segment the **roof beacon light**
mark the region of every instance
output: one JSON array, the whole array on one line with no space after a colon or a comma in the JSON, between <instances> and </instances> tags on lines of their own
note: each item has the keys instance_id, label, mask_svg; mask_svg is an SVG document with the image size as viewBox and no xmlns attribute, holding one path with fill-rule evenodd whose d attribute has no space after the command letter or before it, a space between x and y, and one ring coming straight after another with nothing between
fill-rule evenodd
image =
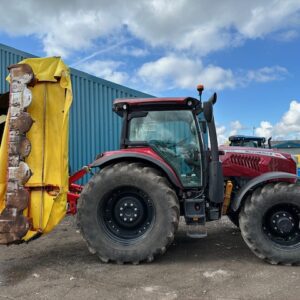
<instances>
[{"instance_id":1,"label":"roof beacon light","mask_svg":"<svg viewBox=\"0 0 300 300\"><path fill-rule=\"evenodd\" d=\"M202 100L202 93L204 89L204 85L200 84L198 85L197 86L197 90L199 93L199 99L201 103Z\"/></svg>"}]
</instances>

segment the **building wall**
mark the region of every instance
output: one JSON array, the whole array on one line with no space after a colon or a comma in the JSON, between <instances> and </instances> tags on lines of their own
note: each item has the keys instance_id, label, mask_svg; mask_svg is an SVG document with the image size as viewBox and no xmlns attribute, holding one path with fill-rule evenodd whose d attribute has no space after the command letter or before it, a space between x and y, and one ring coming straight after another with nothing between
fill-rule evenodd
<instances>
[{"instance_id":1,"label":"building wall","mask_svg":"<svg viewBox=\"0 0 300 300\"><path fill-rule=\"evenodd\" d=\"M14 64L24 59L24 58L33 57L31 54L17 50L13 48L7 46L0 43L0 94L8 91L9 90L9 86L5 79L8 74L8 72L7 67L12 64Z\"/></svg>"},{"instance_id":2,"label":"building wall","mask_svg":"<svg viewBox=\"0 0 300 300\"><path fill-rule=\"evenodd\" d=\"M298 175L300 178L300 141L298 140L290 140L286 141L272 141L272 148L274 148L280 151L280 152L284 152L289 153L295 156L298 160Z\"/></svg>"},{"instance_id":3,"label":"building wall","mask_svg":"<svg viewBox=\"0 0 300 300\"><path fill-rule=\"evenodd\" d=\"M71 74L74 97L70 117L70 150L69 154L71 170L74 171L89 163L94 159L96 155L104 151L119 149L119 140L121 125L121 118L112 112L112 104L114 99L118 98L149 97L150 95L98 78L77 70L71 68Z\"/></svg>"},{"instance_id":4,"label":"building wall","mask_svg":"<svg viewBox=\"0 0 300 300\"><path fill-rule=\"evenodd\" d=\"M118 149L119 145L119 140L121 120L117 115L112 112L112 103L114 98L141 97L149 97L150 95L110 82L71 68L71 74L73 94L73 103L71 109L70 118L69 157L71 172L73 172L92 161L98 153L108 150ZM0 94L8 91L9 87L5 79L8 74L7 68L10 64L14 64L26 58L34 56L28 53L0 44Z\"/></svg>"},{"instance_id":5,"label":"building wall","mask_svg":"<svg viewBox=\"0 0 300 300\"><path fill-rule=\"evenodd\" d=\"M277 148L275 149L281 152L289 153L293 155L296 155L300 153L300 148Z\"/></svg>"}]
</instances>

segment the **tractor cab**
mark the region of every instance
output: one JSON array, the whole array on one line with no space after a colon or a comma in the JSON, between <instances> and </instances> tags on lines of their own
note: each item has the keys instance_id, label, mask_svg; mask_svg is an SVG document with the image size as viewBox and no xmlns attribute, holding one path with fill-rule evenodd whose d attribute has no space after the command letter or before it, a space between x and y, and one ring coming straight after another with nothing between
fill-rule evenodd
<instances>
[{"instance_id":1,"label":"tractor cab","mask_svg":"<svg viewBox=\"0 0 300 300\"><path fill-rule=\"evenodd\" d=\"M191 97L179 98L155 98L133 99L115 99L113 106L113 110L123 118L123 126L120 144L120 148L129 151L136 148L144 147L148 147L152 150L173 170L180 182L183 190L196 189L204 195L206 191L211 202L218 205L223 202L223 182L222 169L219 159L219 154L216 130L213 115L213 105L216 103L217 97L216 93L206 102L202 103L201 98L203 87L199 84L198 89L200 100ZM203 112L209 131L211 149L209 151L204 143L203 134L203 126L200 126L198 115Z\"/></svg>"},{"instance_id":2,"label":"tractor cab","mask_svg":"<svg viewBox=\"0 0 300 300\"><path fill-rule=\"evenodd\" d=\"M123 118L123 125L120 144L121 151L129 153L134 151L134 158L138 149L148 149L152 151L150 162L166 173L167 177L172 184L176 181L169 174L168 169L173 173L180 183L180 185L173 184L180 195L185 198L182 213L186 218L187 223L191 223L193 219L197 223L202 222L198 215L201 210L205 214L204 202L209 202L211 211L204 220L211 220L220 218L223 199L223 178L222 167L220 162L216 131L213 114L213 106L216 102L216 93L206 102L202 103L201 98L203 87L198 87L200 100L191 97L181 98L156 98L134 99L115 99L113 106L113 111ZM208 127L210 139L210 148L208 151L203 139L203 126L200 126L198 116L202 112ZM158 159L163 161L163 165L158 163Z\"/></svg>"},{"instance_id":3,"label":"tractor cab","mask_svg":"<svg viewBox=\"0 0 300 300\"><path fill-rule=\"evenodd\" d=\"M127 149L139 147L149 147L154 151L166 162L170 165L177 175L181 183L184 188L197 188L202 187L204 182L203 178L204 162L203 158L205 157L202 134L198 124L197 117L199 101L193 98L150 98L148 99L117 99L114 103L114 111L123 117L123 129L121 139L121 149Z\"/></svg>"}]
</instances>

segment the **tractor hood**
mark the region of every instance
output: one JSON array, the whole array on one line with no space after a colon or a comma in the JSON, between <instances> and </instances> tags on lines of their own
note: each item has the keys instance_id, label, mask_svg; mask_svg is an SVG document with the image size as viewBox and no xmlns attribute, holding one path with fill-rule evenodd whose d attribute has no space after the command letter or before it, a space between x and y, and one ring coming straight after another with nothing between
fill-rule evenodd
<instances>
[{"instance_id":1,"label":"tractor hood","mask_svg":"<svg viewBox=\"0 0 300 300\"><path fill-rule=\"evenodd\" d=\"M296 163L290 154L281 152L273 149L238 147L222 146L219 148L221 153L220 158L223 168L223 173L225 177L246 177L250 178L258 176L264 173L278 171L290 173L295 174L297 173L297 168Z\"/></svg>"}]
</instances>

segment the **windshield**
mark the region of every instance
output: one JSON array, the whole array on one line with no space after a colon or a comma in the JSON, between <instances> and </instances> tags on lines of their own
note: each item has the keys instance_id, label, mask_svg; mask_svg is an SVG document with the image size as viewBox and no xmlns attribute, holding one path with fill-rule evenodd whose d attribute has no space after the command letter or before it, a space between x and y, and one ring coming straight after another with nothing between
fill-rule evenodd
<instances>
[{"instance_id":1,"label":"windshield","mask_svg":"<svg viewBox=\"0 0 300 300\"><path fill-rule=\"evenodd\" d=\"M165 160L171 165L177 174L179 176L184 187L198 187L202 184L201 171L201 165L200 148L194 116L191 111L181 110L183 111L151 111L146 114L146 116L134 118L129 122L129 141L134 142L145 142L161 156Z\"/></svg>"}]
</instances>

